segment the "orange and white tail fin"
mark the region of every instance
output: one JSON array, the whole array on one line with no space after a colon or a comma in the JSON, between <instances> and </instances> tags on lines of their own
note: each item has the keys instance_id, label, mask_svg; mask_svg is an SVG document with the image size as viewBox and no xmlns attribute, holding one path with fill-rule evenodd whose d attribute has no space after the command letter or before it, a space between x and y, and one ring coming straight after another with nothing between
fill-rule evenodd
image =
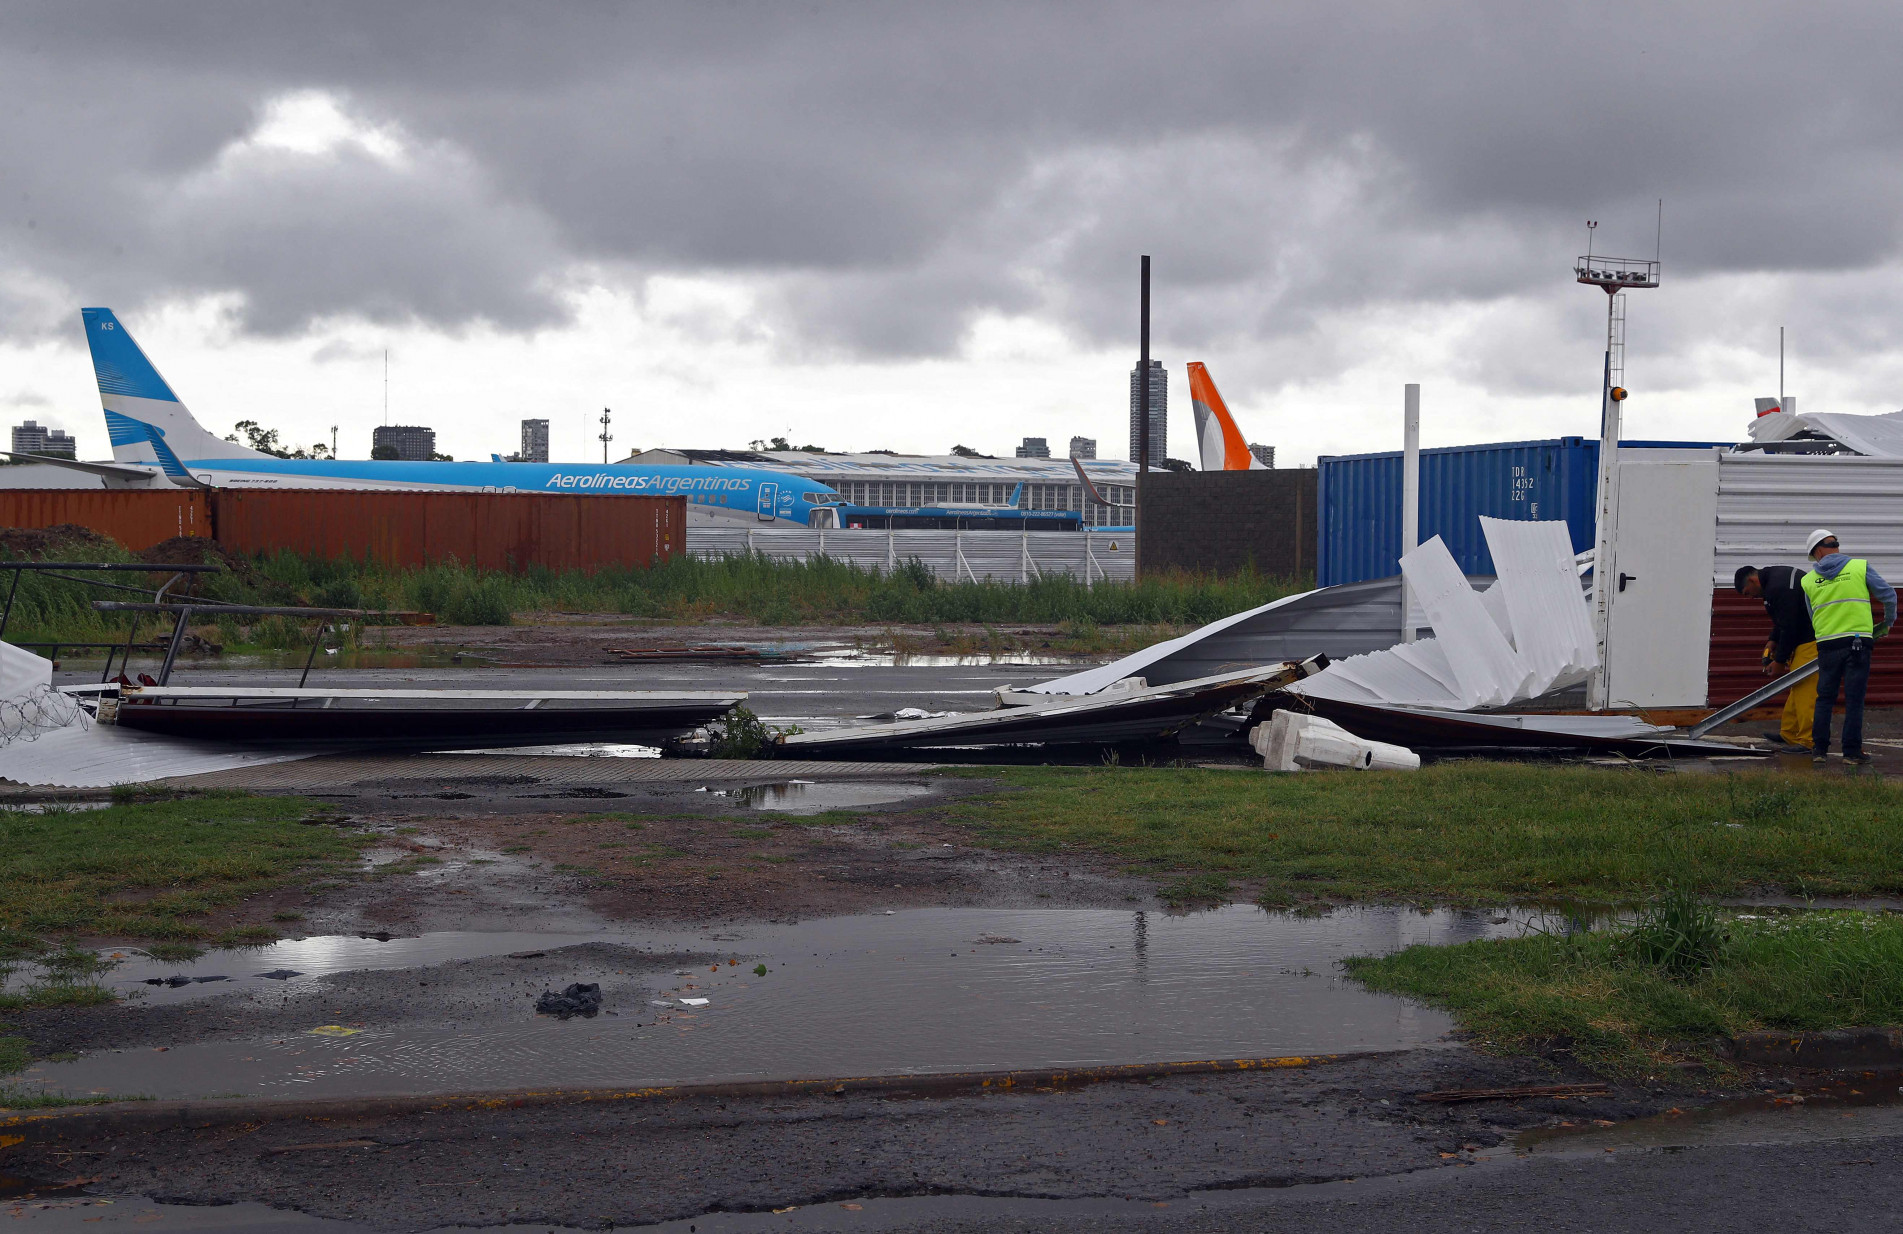
<instances>
[{"instance_id":1,"label":"orange and white tail fin","mask_svg":"<svg viewBox=\"0 0 1903 1234\"><path fill-rule=\"evenodd\" d=\"M1193 361L1187 366L1202 467L1204 471L1265 469L1262 463L1251 453L1245 440L1229 413L1203 363Z\"/></svg>"}]
</instances>

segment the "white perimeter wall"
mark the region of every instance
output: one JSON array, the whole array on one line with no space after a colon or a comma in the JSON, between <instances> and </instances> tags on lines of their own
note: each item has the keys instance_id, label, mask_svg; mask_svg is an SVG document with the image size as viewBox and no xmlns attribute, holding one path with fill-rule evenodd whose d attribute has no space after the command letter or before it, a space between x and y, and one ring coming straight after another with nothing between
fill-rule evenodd
<instances>
[{"instance_id":1,"label":"white perimeter wall","mask_svg":"<svg viewBox=\"0 0 1903 1234\"><path fill-rule=\"evenodd\" d=\"M1085 530L1073 532L954 531L948 530L759 529L689 526L686 547L689 555L707 558L753 552L781 560L805 560L822 556L883 572L914 558L921 560L940 578L950 582L983 579L1014 583L1029 582L1048 575L1068 574L1083 582L1130 581L1134 576L1134 535Z\"/></svg>"}]
</instances>

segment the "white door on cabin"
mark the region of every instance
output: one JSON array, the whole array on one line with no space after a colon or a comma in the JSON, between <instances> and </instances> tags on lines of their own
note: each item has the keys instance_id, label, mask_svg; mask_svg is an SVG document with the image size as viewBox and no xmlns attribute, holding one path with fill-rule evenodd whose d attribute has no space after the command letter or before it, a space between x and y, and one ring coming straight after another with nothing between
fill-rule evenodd
<instances>
[{"instance_id":1,"label":"white door on cabin","mask_svg":"<svg viewBox=\"0 0 1903 1234\"><path fill-rule=\"evenodd\" d=\"M1610 568L1611 602L1607 641L1607 698L1609 707L1700 708L1707 703L1716 513L1716 458L1709 456L1681 462L1620 461L1617 542Z\"/></svg>"}]
</instances>

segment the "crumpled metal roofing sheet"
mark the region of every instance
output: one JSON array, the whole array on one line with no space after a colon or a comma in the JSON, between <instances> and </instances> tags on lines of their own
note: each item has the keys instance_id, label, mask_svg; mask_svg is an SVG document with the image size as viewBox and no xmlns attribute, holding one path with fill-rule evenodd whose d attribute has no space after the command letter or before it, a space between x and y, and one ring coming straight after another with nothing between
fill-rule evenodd
<instances>
[{"instance_id":1,"label":"crumpled metal roofing sheet","mask_svg":"<svg viewBox=\"0 0 1903 1234\"><path fill-rule=\"evenodd\" d=\"M1158 643L1105 665L1023 688L1030 692L1076 695L1091 694L1120 679L1141 675L1152 685L1162 685L1322 654L1336 660L1388 647L1400 636L1400 579L1396 577L1305 592L1221 618L1183 636Z\"/></svg>"},{"instance_id":2,"label":"crumpled metal roofing sheet","mask_svg":"<svg viewBox=\"0 0 1903 1234\"><path fill-rule=\"evenodd\" d=\"M22 785L74 788L96 788L143 783L170 778L300 759L327 752L321 749L299 752L266 752L152 735L117 726L88 723L62 727L31 740L17 740L0 749L0 778Z\"/></svg>"},{"instance_id":3,"label":"crumpled metal roofing sheet","mask_svg":"<svg viewBox=\"0 0 1903 1234\"><path fill-rule=\"evenodd\" d=\"M782 735L775 740L779 748L799 754L823 754L828 751L928 749L1029 745L1092 744L1150 740L1169 736L1192 723L1318 671L1315 662L1293 662L1158 687L1113 691L1080 697L1054 696L1047 702L980 712Z\"/></svg>"},{"instance_id":4,"label":"crumpled metal roofing sheet","mask_svg":"<svg viewBox=\"0 0 1903 1234\"><path fill-rule=\"evenodd\" d=\"M1457 682L1462 705L1469 708L1503 704L1517 697L1523 697L1532 676L1493 620L1438 535L1401 557L1402 572L1427 614Z\"/></svg>"},{"instance_id":5,"label":"crumpled metal roofing sheet","mask_svg":"<svg viewBox=\"0 0 1903 1234\"><path fill-rule=\"evenodd\" d=\"M1508 614L1515 652L1535 676L1527 694L1534 697L1553 688L1577 683L1597 664L1597 651L1585 599L1573 562L1570 534L1564 523L1511 521L1482 517L1480 521L1499 575L1491 594L1498 595Z\"/></svg>"}]
</instances>

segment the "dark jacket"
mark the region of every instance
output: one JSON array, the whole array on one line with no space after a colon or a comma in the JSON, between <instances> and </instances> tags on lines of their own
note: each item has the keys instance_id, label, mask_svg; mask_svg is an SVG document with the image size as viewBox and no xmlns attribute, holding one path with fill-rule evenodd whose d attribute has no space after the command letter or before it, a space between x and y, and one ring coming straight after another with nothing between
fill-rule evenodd
<instances>
[{"instance_id":1,"label":"dark jacket","mask_svg":"<svg viewBox=\"0 0 1903 1234\"><path fill-rule=\"evenodd\" d=\"M1773 623L1774 660L1788 665L1798 646L1814 641L1808 602L1802 590L1801 581L1806 571L1792 566L1777 565L1764 568L1759 571L1764 606Z\"/></svg>"}]
</instances>

